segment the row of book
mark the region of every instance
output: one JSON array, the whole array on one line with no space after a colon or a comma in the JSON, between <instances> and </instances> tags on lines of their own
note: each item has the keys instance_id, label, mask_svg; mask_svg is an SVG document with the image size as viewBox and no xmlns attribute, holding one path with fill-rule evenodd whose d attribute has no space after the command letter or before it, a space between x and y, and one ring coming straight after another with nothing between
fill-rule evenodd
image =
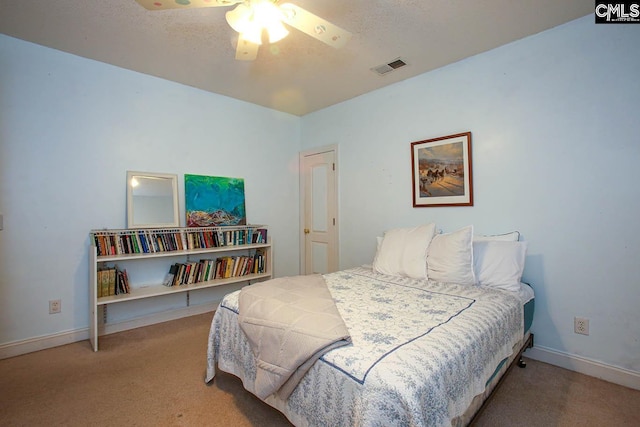
<instances>
[{"instance_id":1,"label":"row of book","mask_svg":"<svg viewBox=\"0 0 640 427\"><path fill-rule=\"evenodd\" d=\"M199 228L151 229L104 231L97 230L92 232L92 237L97 250L97 256L109 256L126 254L151 253L200 249L251 244L267 242L267 229L262 227L255 227L247 226L240 228L213 227Z\"/></svg>"},{"instance_id":2,"label":"row of book","mask_svg":"<svg viewBox=\"0 0 640 427\"><path fill-rule=\"evenodd\" d=\"M265 260L265 255L258 250L254 256L232 256L220 257L215 260L209 259L204 259L197 261L182 263L176 263L171 266L167 274L163 283L166 286L174 286L185 285L203 282L211 280L244 276L250 274L260 274L266 271Z\"/></svg>"},{"instance_id":3,"label":"row of book","mask_svg":"<svg viewBox=\"0 0 640 427\"><path fill-rule=\"evenodd\" d=\"M106 267L98 269L96 281L97 287L97 297L103 297L122 294L126 294L130 293L130 288L129 281L126 270L121 270L116 266L112 267Z\"/></svg>"}]
</instances>

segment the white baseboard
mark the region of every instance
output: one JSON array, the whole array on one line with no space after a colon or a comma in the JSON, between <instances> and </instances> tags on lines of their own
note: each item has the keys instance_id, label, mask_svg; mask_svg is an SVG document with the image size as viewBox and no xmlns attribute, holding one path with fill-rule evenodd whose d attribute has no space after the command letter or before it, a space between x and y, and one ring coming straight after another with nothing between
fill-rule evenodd
<instances>
[{"instance_id":1,"label":"white baseboard","mask_svg":"<svg viewBox=\"0 0 640 427\"><path fill-rule=\"evenodd\" d=\"M532 348L527 350L523 356L536 360L547 363L637 390L640 390L640 372L633 371L617 367L579 356L536 345ZM88 327L24 340L0 345L0 359L4 359L89 339ZM214 311L217 304L210 303L182 308L150 315L117 323L105 325L100 335L115 333L141 327Z\"/></svg>"},{"instance_id":2,"label":"white baseboard","mask_svg":"<svg viewBox=\"0 0 640 427\"><path fill-rule=\"evenodd\" d=\"M624 369L579 356L540 346L534 345L534 347L526 351L523 356L536 360L547 363L580 373L594 377L613 383L634 389L640 390L640 372Z\"/></svg>"},{"instance_id":3,"label":"white baseboard","mask_svg":"<svg viewBox=\"0 0 640 427\"><path fill-rule=\"evenodd\" d=\"M79 341L86 340L90 337L88 328L79 329L58 333L50 335L32 338L0 345L0 359L4 359L46 349L68 344Z\"/></svg>"},{"instance_id":4,"label":"white baseboard","mask_svg":"<svg viewBox=\"0 0 640 427\"><path fill-rule=\"evenodd\" d=\"M80 329L69 331L2 344L0 346L0 360L42 350L89 339L89 328ZM163 312L116 323L104 325L100 327L100 335L105 335L177 319L209 312L213 312L218 305L217 303L207 303Z\"/></svg>"}]
</instances>

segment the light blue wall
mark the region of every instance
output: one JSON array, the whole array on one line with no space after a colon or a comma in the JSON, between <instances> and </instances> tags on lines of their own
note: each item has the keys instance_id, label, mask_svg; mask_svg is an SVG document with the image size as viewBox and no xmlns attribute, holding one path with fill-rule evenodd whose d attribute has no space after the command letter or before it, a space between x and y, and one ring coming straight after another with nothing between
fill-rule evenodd
<instances>
[{"instance_id":1,"label":"light blue wall","mask_svg":"<svg viewBox=\"0 0 640 427\"><path fill-rule=\"evenodd\" d=\"M245 177L249 221L269 223L275 240L276 275L294 274L298 268L298 220L297 151L338 143L340 167L341 268L368 263L374 258L375 237L388 228L436 221L445 232L472 223L480 233L497 233L518 229L530 244L525 277L537 291L537 311L534 326L537 345L640 372L639 255L640 146L637 124L640 107L640 25L597 25L588 17L309 115L303 119L0 36L0 206L6 230L0 232L0 344L88 326L87 233L92 228L125 226L125 170L142 170L176 173L181 177L186 173ZM474 207L416 209L411 207L410 142L465 131L473 133ZM573 334L573 316L591 318L589 337ZM48 316L48 299L63 298L63 314Z\"/></svg>"},{"instance_id":2,"label":"light blue wall","mask_svg":"<svg viewBox=\"0 0 640 427\"><path fill-rule=\"evenodd\" d=\"M275 275L297 274L299 265L297 228L290 225L298 222L298 180L296 169L299 147L300 118L60 52L0 35L0 211L4 216L4 230L0 232L0 344L88 327L88 232L95 228L124 228L126 224L126 170L179 174L181 221L184 225L184 173L245 178L247 218L249 222L269 224L274 241ZM129 306L124 314L116 308L109 313L119 320L153 311L153 305L140 303L138 308ZM48 300L62 298L62 314L48 315Z\"/></svg>"},{"instance_id":3,"label":"light blue wall","mask_svg":"<svg viewBox=\"0 0 640 427\"><path fill-rule=\"evenodd\" d=\"M473 223L478 233L490 234L518 230L529 243L525 280L532 282L537 294L534 328L537 345L640 372L640 221L640 135L637 124L640 116L640 25L594 25L592 15L551 30L306 116L302 120L302 149L332 144L339 144L340 178L341 268L372 262L375 250L375 238L386 229L435 221L445 232ZM473 207L412 208L410 142L466 131L472 131L473 176L475 203ZM590 336L573 334L573 316L590 317Z\"/></svg>"}]
</instances>

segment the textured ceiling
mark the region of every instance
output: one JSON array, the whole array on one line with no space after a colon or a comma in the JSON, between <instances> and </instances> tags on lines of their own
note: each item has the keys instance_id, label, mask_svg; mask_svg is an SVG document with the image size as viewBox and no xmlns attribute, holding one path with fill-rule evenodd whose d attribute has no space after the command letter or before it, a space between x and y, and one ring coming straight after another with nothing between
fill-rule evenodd
<instances>
[{"instance_id":1,"label":"textured ceiling","mask_svg":"<svg viewBox=\"0 0 640 427\"><path fill-rule=\"evenodd\" d=\"M287 0L351 32L354 36L341 50L334 49L292 28L288 37L276 44L261 46L256 61L235 61L236 34L226 23L224 14L234 6L183 10L148 11L133 0L0 0L0 33L77 55L195 87L296 115L303 115L545 30L593 13L593 2L584 0L488 0L478 1L444 0ZM402 57L408 65L381 76L370 69Z\"/></svg>"}]
</instances>

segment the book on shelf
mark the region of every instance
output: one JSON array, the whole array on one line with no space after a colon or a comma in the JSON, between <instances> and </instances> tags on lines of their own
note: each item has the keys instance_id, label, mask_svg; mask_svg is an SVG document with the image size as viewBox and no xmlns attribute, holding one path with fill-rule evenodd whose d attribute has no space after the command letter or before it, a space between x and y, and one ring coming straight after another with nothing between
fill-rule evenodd
<instances>
[{"instance_id":1,"label":"book on shelf","mask_svg":"<svg viewBox=\"0 0 640 427\"><path fill-rule=\"evenodd\" d=\"M128 286L126 280L126 276L125 271L116 270L116 278L115 293L116 295L123 294L128 294L129 292Z\"/></svg>"},{"instance_id":2,"label":"book on shelf","mask_svg":"<svg viewBox=\"0 0 640 427\"><path fill-rule=\"evenodd\" d=\"M179 283L177 284L182 285L187 284L189 279L189 275L191 270L190 264L186 263L183 264L183 274L181 275L181 279Z\"/></svg>"},{"instance_id":3,"label":"book on shelf","mask_svg":"<svg viewBox=\"0 0 640 427\"><path fill-rule=\"evenodd\" d=\"M98 298L122 294L126 294L130 293L130 288L129 281L126 269L121 270L115 265L111 267L104 266L97 269L96 274L96 295Z\"/></svg>"},{"instance_id":4,"label":"book on shelf","mask_svg":"<svg viewBox=\"0 0 640 427\"><path fill-rule=\"evenodd\" d=\"M177 231L173 233L173 236L175 240L177 250L184 250L184 248L181 236L181 234Z\"/></svg>"},{"instance_id":5,"label":"book on shelf","mask_svg":"<svg viewBox=\"0 0 640 427\"><path fill-rule=\"evenodd\" d=\"M265 228L256 228L253 233L251 242L254 243L266 243L267 241L267 229Z\"/></svg>"},{"instance_id":6,"label":"book on shelf","mask_svg":"<svg viewBox=\"0 0 640 427\"><path fill-rule=\"evenodd\" d=\"M110 269L106 268L102 270L102 279L101 284L102 282L101 288L102 286L102 296L109 296L110 294L110 288L109 283L110 275L109 270Z\"/></svg>"},{"instance_id":7,"label":"book on shelf","mask_svg":"<svg viewBox=\"0 0 640 427\"><path fill-rule=\"evenodd\" d=\"M126 269L122 269L124 270L120 271L120 276L123 283L123 287L124 293L128 293L127 294L131 292L128 276Z\"/></svg>"},{"instance_id":8,"label":"book on shelf","mask_svg":"<svg viewBox=\"0 0 640 427\"><path fill-rule=\"evenodd\" d=\"M104 268L97 269L96 281L97 287L96 291L98 297L108 296L108 274Z\"/></svg>"},{"instance_id":9,"label":"book on shelf","mask_svg":"<svg viewBox=\"0 0 640 427\"><path fill-rule=\"evenodd\" d=\"M174 280L175 276L178 271L179 267L178 264L173 264L172 266L171 264L169 271L165 277L164 282L163 280L163 285L167 286L171 286L174 284Z\"/></svg>"},{"instance_id":10,"label":"book on shelf","mask_svg":"<svg viewBox=\"0 0 640 427\"><path fill-rule=\"evenodd\" d=\"M198 271L199 265L197 262L190 262L191 267L190 272L189 278L187 284L192 284L197 282Z\"/></svg>"},{"instance_id":11,"label":"book on shelf","mask_svg":"<svg viewBox=\"0 0 640 427\"><path fill-rule=\"evenodd\" d=\"M135 253L140 253L140 248L138 244L137 236L135 233L131 233L128 237L131 242L133 251Z\"/></svg>"},{"instance_id":12,"label":"book on shelf","mask_svg":"<svg viewBox=\"0 0 640 427\"><path fill-rule=\"evenodd\" d=\"M236 257L234 261L234 267L232 275L232 277L242 276L241 272L242 266L246 257Z\"/></svg>"},{"instance_id":13,"label":"book on shelf","mask_svg":"<svg viewBox=\"0 0 640 427\"><path fill-rule=\"evenodd\" d=\"M206 259L208 260L202 260L200 261L205 263L205 266L203 276L203 281L208 281L210 280L211 266L211 260L210 260Z\"/></svg>"},{"instance_id":14,"label":"book on shelf","mask_svg":"<svg viewBox=\"0 0 640 427\"><path fill-rule=\"evenodd\" d=\"M185 273L186 277L185 283L183 284L193 284L195 279L196 269L196 265L194 262L191 262L187 263L187 273Z\"/></svg>"},{"instance_id":15,"label":"book on shelf","mask_svg":"<svg viewBox=\"0 0 640 427\"><path fill-rule=\"evenodd\" d=\"M227 257L225 267L224 278L228 278L232 276L232 271L233 267L234 259L233 257Z\"/></svg>"},{"instance_id":16,"label":"book on shelf","mask_svg":"<svg viewBox=\"0 0 640 427\"><path fill-rule=\"evenodd\" d=\"M202 259L198 261L190 261L172 264L169 269L163 282L164 286L175 286L195 284L220 279L225 279L235 277L239 277L251 274L264 273L264 255L259 252L253 255L241 256L225 256L214 259Z\"/></svg>"},{"instance_id":17,"label":"book on shelf","mask_svg":"<svg viewBox=\"0 0 640 427\"><path fill-rule=\"evenodd\" d=\"M140 245L142 252L146 253L150 252L149 251L144 234L143 232L138 232L138 237L140 244Z\"/></svg>"},{"instance_id":18,"label":"book on shelf","mask_svg":"<svg viewBox=\"0 0 640 427\"><path fill-rule=\"evenodd\" d=\"M93 244L96 248L97 256L114 256L128 254L152 253L201 249L267 243L267 228L263 226L250 226L189 227L185 228L122 230L93 230L91 234Z\"/></svg>"},{"instance_id":19,"label":"book on shelf","mask_svg":"<svg viewBox=\"0 0 640 427\"><path fill-rule=\"evenodd\" d=\"M181 263L179 264L178 265L178 272L175 279L174 285L179 285L183 283L185 272L186 267L185 264Z\"/></svg>"},{"instance_id":20,"label":"book on shelf","mask_svg":"<svg viewBox=\"0 0 640 427\"><path fill-rule=\"evenodd\" d=\"M109 295L115 295L116 274L116 270L115 268L112 268L108 269L108 289Z\"/></svg>"}]
</instances>

